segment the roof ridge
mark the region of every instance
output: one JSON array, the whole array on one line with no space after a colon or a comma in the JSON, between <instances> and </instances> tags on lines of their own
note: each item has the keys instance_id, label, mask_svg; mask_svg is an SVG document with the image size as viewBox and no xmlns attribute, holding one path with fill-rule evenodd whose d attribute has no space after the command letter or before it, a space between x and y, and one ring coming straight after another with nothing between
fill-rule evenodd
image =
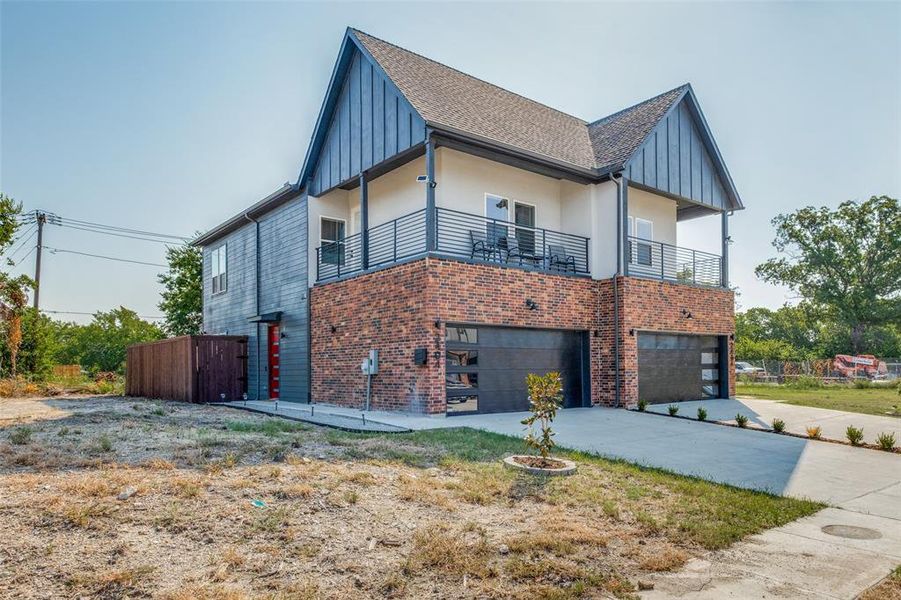
<instances>
[{"instance_id":1,"label":"roof ridge","mask_svg":"<svg viewBox=\"0 0 901 600\"><path fill-rule=\"evenodd\" d=\"M414 55L422 59L451 70L462 75L478 81L491 87L513 95L533 104L546 108L562 115L576 120L586 125L590 124L586 121L576 116L528 97L475 76L456 68L403 47L358 29L352 27L348 28L354 33L363 35L403 51Z\"/></svg>"},{"instance_id":2,"label":"roof ridge","mask_svg":"<svg viewBox=\"0 0 901 600\"><path fill-rule=\"evenodd\" d=\"M691 88L690 83L687 82L676 87L636 103L606 116L600 118L595 121L588 123L588 127L592 127L638 107L678 90L685 88Z\"/></svg>"}]
</instances>

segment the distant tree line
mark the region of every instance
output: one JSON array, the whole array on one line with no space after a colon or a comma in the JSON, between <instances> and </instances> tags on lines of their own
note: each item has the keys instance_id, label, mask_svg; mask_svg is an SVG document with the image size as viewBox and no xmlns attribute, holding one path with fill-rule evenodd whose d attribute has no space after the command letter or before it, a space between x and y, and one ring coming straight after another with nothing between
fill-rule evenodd
<instances>
[{"instance_id":1,"label":"distant tree line","mask_svg":"<svg viewBox=\"0 0 901 600\"><path fill-rule=\"evenodd\" d=\"M763 280L788 287L799 296L800 302L794 306L787 305L777 310L753 308L736 315L736 355L743 359L797 360L828 357L838 354L871 354L890 357L901 356L901 207L898 200L885 196L875 196L863 202L850 201L840 204L837 209L807 207L775 218L776 237L773 243L779 255L758 266L755 273Z\"/></svg>"}]
</instances>

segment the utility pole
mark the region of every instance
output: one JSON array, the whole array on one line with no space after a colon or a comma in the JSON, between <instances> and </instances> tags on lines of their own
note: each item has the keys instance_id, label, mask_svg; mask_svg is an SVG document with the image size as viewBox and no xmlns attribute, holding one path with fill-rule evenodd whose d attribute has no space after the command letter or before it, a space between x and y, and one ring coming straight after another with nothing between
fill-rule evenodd
<instances>
[{"instance_id":1,"label":"utility pole","mask_svg":"<svg viewBox=\"0 0 901 600\"><path fill-rule=\"evenodd\" d=\"M35 263L35 273L34 277L35 285L33 304L35 310L39 308L40 279L41 271L42 247L42 240L43 226L47 218L46 213L36 209L35 213L37 226L36 256Z\"/></svg>"}]
</instances>

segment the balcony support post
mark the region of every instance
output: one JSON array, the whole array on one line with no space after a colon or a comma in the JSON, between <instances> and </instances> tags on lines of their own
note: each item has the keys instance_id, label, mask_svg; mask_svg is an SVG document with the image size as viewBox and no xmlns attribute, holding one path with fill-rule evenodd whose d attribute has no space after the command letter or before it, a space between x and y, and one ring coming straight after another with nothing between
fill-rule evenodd
<instances>
[{"instance_id":1,"label":"balcony support post","mask_svg":"<svg viewBox=\"0 0 901 600\"><path fill-rule=\"evenodd\" d=\"M729 213L724 210L721 214L721 231L722 239L721 262L721 282L723 287L729 288L729 242L730 242L728 221Z\"/></svg>"},{"instance_id":2,"label":"balcony support post","mask_svg":"<svg viewBox=\"0 0 901 600\"><path fill-rule=\"evenodd\" d=\"M435 188L437 184L435 180L435 143L430 131L428 131L426 143L426 175L427 179L426 184L426 252L434 252L437 248L436 213Z\"/></svg>"},{"instance_id":3,"label":"balcony support post","mask_svg":"<svg viewBox=\"0 0 901 600\"><path fill-rule=\"evenodd\" d=\"M369 231L368 208L368 184L367 177L365 172L361 172L359 178L360 196L359 200L360 206L360 222L361 244L361 266L363 270L368 269L369 263L369 242L368 235Z\"/></svg>"},{"instance_id":4,"label":"balcony support post","mask_svg":"<svg viewBox=\"0 0 901 600\"><path fill-rule=\"evenodd\" d=\"M631 258L631 248L629 238L630 234L628 226L629 207L628 200L628 180L624 175L621 179L621 220L620 224L621 232L619 239L620 250L619 254L622 260L622 264L621 271L623 275L629 276L629 265Z\"/></svg>"}]
</instances>

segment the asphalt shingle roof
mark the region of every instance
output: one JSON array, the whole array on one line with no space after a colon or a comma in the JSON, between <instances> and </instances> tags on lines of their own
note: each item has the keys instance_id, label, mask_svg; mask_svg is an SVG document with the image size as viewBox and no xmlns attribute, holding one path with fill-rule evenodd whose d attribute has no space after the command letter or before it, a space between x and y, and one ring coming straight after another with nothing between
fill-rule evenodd
<instances>
[{"instance_id":1,"label":"asphalt shingle roof","mask_svg":"<svg viewBox=\"0 0 901 600\"><path fill-rule=\"evenodd\" d=\"M629 159L654 126L686 89L684 85L592 123L544 105L357 30L353 30L354 34L411 104L427 122L498 142L528 152L586 169L604 169L620 165Z\"/></svg>"}]
</instances>

